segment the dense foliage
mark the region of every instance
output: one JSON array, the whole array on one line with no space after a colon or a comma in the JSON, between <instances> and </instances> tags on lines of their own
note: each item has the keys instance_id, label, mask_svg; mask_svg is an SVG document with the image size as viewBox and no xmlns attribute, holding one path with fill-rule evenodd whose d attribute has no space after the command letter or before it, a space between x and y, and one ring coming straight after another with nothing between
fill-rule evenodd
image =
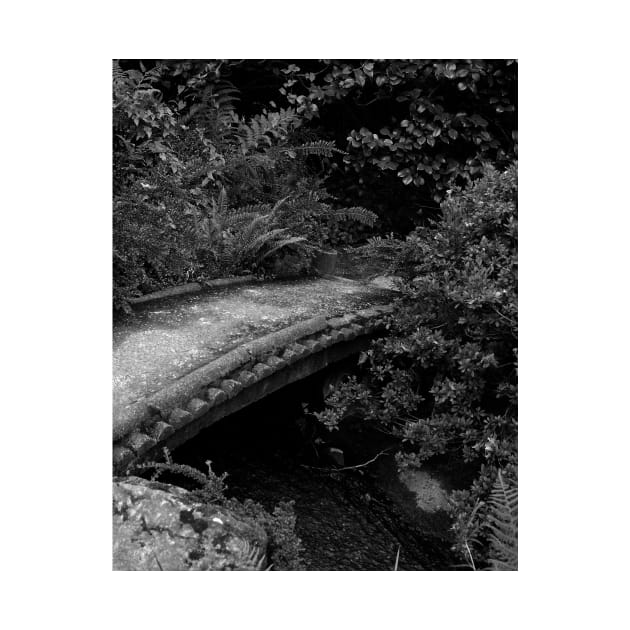
<instances>
[{"instance_id":1,"label":"dense foliage","mask_svg":"<svg viewBox=\"0 0 630 630\"><path fill-rule=\"evenodd\" d=\"M377 216L361 207L339 208L332 197L320 189L317 161L341 152L332 143L298 136L301 120L293 108L264 110L247 119L235 112L236 89L221 78L217 62L192 66L185 83L173 83L183 72L178 64L158 64L149 69L142 65L124 70L115 62L113 87L114 103L114 304L123 307L128 296L183 282L245 272L282 272L282 257L289 256L291 271L309 271L314 249L332 244L333 231L350 220L372 226ZM176 94L167 102L165 94Z\"/></svg>"},{"instance_id":2,"label":"dense foliage","mask_svg":"<svg viewBox=\"0 0 630 630\"><path fill-rule=\"evenodd\" d=\"M122 60L113 64L113 252L114 306L125 309L129 297L184 282L245 273L273 276L311 273L315 250L360 242L371 236L374 249L396 253L395 272L402 277L403 297L389 323L389 334L362 356L363 377L346 383L333 395L320 419L331 428L352 413L405 440L399 465L416 465L438 456L456 457L477 467L478 475L471 489L454 494L454 525L459 549L467 560L479 566L491 565L493 549L502 551L498 561L510 565L509 550L491 537L502 516L492 512L491 492L500 477L508 496L516 486L517 186L517 62L512 60ZM392 231L398 238L381 238Z\"/></svg>"},{"instance_id":3,"label":"dense foliage","mask_svg":"<svg viewBox=\"0 0 630 630\"><path fill-rule=\"evenodd\" d=\"M516 156L516 97L517 63L513 60L311 60L294 62L280 72L287 76L282 91L298 114L320 121L325 129L330 130L338 142L347 142L347 154L343 160L343 166L331 180L331 187L343 190L346 202L359 202L382 215L395 227L399 227L404 214L411 216L424 207L430 211L432 203L441 202L453 184L465 185L480 174L485 162L505 167Z\"/></svg>"},{"instance_id":4,"label":"dense foliage","mask_svg":"<svg viewBox=\"0 0 630 630\"><path fill-rule=\"evenodd\" d=\"M366 368L363 380L355 377L343 385L329 399L329 407L317 416L330 428L335 428L344 417L354 415L402 438L405 446L398 456L400 467L417 466L434 457L445 455L478 465L478 475L470 490L454 493L454 526L460 551L467 557L472 552L482 564L488 553L488 496L500 470L507 484L517 482L517 168L515 164L503 173L487 166L484 177L464 190L455 191L442 205L443 217L433 225L416 228L400 246L395 268L402 277L403 296L388 323L390 335L378 341L360 358Z\"/></svg>"},{"instance_id":5,"label":"dense foliage","mask_svg":"<svg viewBox=\"0 0 630 630\"><path fill-rule=\"evenodd\" d=\"M122 307L127 297L178 283L240 271L281 272L308 272L311 258L304 242L326 247L351 243L370 235L361 226L374 226L374 215L359 214L350 220L327 213L330 208L363 206L379 214L381 227L402 234L416 223L421 212L429 218L438 215L438 204L454 185L464 185L479 176L485 161L503 167L516 156L516 62L507 60L195 60L124 60L114 63L113 85L114 195L114 302ZM220 192L225 189L229 212L259 204L275 204L286 196L294 197L301 188L305 219L313 209L313 200L303 199L313 189L330 196L308 222L308 233L289 230L289 226L259 219L253 231L258 239L256 256L240 255L238 230L248 230L247 224L229 225L213 216ZM281 228L266 246L263 233Z\"/></svg>"}]
</instances>

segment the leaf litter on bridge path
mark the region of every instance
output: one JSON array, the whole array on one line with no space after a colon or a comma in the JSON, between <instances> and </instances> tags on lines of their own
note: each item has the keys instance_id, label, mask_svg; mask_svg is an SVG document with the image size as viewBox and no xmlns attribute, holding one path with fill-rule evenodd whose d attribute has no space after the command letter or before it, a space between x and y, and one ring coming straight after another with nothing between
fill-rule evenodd
<instances>
[{"instance_id":1,"label":"leaf litter on bridge path","mask_svg":"<svg viewBox=\"0 0 630 630\"><path fill-rule=\"evenodd\" d=\"M331 317L390 301L393 293L370 284L334 277L258 283L208 291L200 294L179 297L144 306L133 315L114 324L113 339L113 401L115 410L141 399L243 343L253 340L297 322L320 315Z\"/></svg>"}]
</instances>

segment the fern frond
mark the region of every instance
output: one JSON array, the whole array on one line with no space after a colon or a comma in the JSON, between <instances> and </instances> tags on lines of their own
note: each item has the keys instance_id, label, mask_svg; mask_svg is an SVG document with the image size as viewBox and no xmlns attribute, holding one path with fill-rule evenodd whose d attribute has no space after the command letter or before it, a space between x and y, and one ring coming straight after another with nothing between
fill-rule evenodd
<instances>
[{"instance_id":1,"label":"fern frond","mask_svg":"<svg viewBox=\"0 0 630 630\"><path fill-rule=\"evenodd\" d=\"M256 255L261 249L275 241L280 236L286 234L286 228L276 228L264 232L250 239L243 244L243 252L247 255Z\"/></svg>"},{"instance_id":2,"label":"fern frond","mask_svg":"<svg viewBox=\"0 0 630 630\"><path fill-rule=\"evenodd\" d=\"M228 212L228 205L227 194L224 187L222 187L216 200L213 200L213 209L216 215L221 218L226 217Z\"/></svg>"},{"instance_id":3,"label":"fern frond","mask_svg":"<svg viewBox=\"0 0 630 630\"><path fill-rule=\"evenodd\" d=\"M240 565L246 568L244 570L260 571L265 570L266 560L266 555L264 550L261 550L259 546L255 543L251 543L246 540L243 543L243 558Z\"/></svg>"},{"instance_id":4,"label":"fern frond","mask_svg":"<svg viewBox=\"0 0 630 630\"><path fill-rule=\"evenodd\" d=\"M307 238L299 236L292 236L281 240L277 243L270 249L266 251L260 259L262 260L268 257L277 251L287 246L305 242Z\"/></svg>"},{"instance_id":5,"label":"fern frond","mask_svg":"<svg viewBox=\"0 0 630 630\"><path fill-rule=\"evenodd\" d=\"M224 81L216 85L209 86L202 96L204 102L212 105L215 109L223 111L234 111L236 103L240 100L240 92L234 85L226 81Z\"/></svg>"},{"instance_id":6,"label":"fern frond","mask_svg":"<svg viewBox=\"0 0 630 630\"><path fill-rule=\"evenodd\" d=\"M241 214L250 214L254 215L267 214L272 210L272 206L267 203L256 203L254 204L246 204L241 206L237 209L233 210L230 214L230 216L235 216Z\"/></svg>"},{"instance_id":7,"label":"fern frond","mask_svg":"<svg viewBox=\"0 0 630 630\"><path fill-rule=\"evenodd\" d=\"M150 479L155 482L161 474L165 472L184 475L202 486L206 484L207 480L207 476L200 471L190 466L182 464L175 464L171 462L166 463L154 462L147 462L136 465L136 468L141 470L152 469L155 471Z\"/></svg>"},{"instance_id":8,"label":"fern frond","mask_svg":"<svg viewBox=\"0 0 630 630\"><path fill-rule=\"evenodd\" d=\"M183 116L179 121L186 126L193 120L206 125L217 130L221 128L223 134L227 133L234 123L235 111L235 104L239 99L239 91L234 85L226 81L222 81L208 86L203 89L197 102L192 105L188 113Z\"/></svg>"},{"instance_id":9,"label":"fern frond","mask_svg":"<svg viewBox=\"0 0 630 630\"><path fill-rule=\"evenodd\" d=\"M113 59L112 62L113 76L113 80L116 81L124 80L126 77L126 73L122 69L120 65L119 60Z\"/></svg>"},{"instance_id":10,"label":"fern frond","mask_svg":"<svg viewBox=\"0 0 630 630\"><path fill-rule=\"evenodd\" d=\"M269 222L270 214L261 214L253 218L251 222L244 226L242 230L238 233L237 238L241 243L246 244L250 243L253 238L260 235L261 231L265 232L269 230Z\"/></svg>"},{"instance_id":11,"label":"fern frond","mask_svg":"<svg viewBox=\"0 0 630 630\"><path fill-rule=\"evenodd\" d=\"M278 154L274 143L285 141L291 130L300 124L300 120L294 110L289 109L276 112L265 112L253 116L247 123L243 120L239 121L239 139L243 156L263 146L273 154Z\"/></svg>"},{"instance_id":12,"label":"fern frond","mask_svg":"<svg viewBox=\"0 0 630 630\"><path fill-rule=\"evenodd\" d=\"M239 135L239 141L241 145L241 149L244 155L250 152L250 151L258 149L260 145L272 146L271 138L266 135L266 130L260 123L260 121L253 118L249 124L242 122L240 123L238 131Z\"/></svg>"},{"instance_id":13,"label":"fern frond","mask_svg":"<svg viewBox=\"0 0 630 630\"><path fill-rule=\"evenodd\" d=\"M293 152L298 154L309 155L313 155L327 157L332 157L335 153L339 154L346 155L346 152L337 148L336 147L333 141L325 141L322 140L308 143L295 147L288 147L282 150L287 153Z\"/></svg>"},{"instance_id":14,"label":"fern frond","mask_svg":"<svg viewBox=\"0 0 630 630\"><path fill-rule=\"evenodd\" d=\"M489 510L488 521L490 548L489 560L492 570L507 570L514 571L518 570L518 490L516 486L510 487L502 477L501 471L498 471L497 478L490 494L488 501Z\"/></svg>"},{"instance_id":15,"label":"fern frond","mask_svg":"<svg viewBox=\"0 0 630 630\"><path fill-rule=\"evenodd\" d=\"M378 217L375 213L362 207L352 207L348 208L331 209L327 215L340 220L351 220L373 227Z\"/></svg>"},{"instance_id":16,"label":"fern frond","mask_svg":"<svg viewBox=\"0 0 630 630\"><path fill-rule=\"evenodd\" d=\"M271 211L271 215L275 215L278 210L282 207L289 198L289 196L284 196L286 197L282 198L275 203Z\"/></svg>"},{"instance_id":17,"label":"fern frond","mask_svg":"<svg viewBox=\"0 0 630 630\"><path fill-rule=\"evenodd\" d=\"M225 223L225 227L230 228L239 226L246 222L251 221L257 217L261 216L263 214L268 214L271 208L269 206L265 207L256 208L256 206L246 206L239 209L227 217Z\"/></svg>"},{"instance_id":18,"label":"fern frond","mask_svg":"<svg viewBox=\"0 0 630 630\"><path fill-rule=\"evenodd\" d=\"M314 202L318 202L322 201L326 199L330 199L330 195L327 193L316 189L308 192L306 196L308 200Z\"/></svg>"},{"instance_id":19,"label":"fern frond","mask_svg":"<svg viewBox=\"0 0 630 630\"><path fill-rule=\"evenodd\" d=\"M167 446L162 448L165 459L165 463L170 464L174 463L173 462L172 457L170 451Z\"/></svg>"}]
</instances>

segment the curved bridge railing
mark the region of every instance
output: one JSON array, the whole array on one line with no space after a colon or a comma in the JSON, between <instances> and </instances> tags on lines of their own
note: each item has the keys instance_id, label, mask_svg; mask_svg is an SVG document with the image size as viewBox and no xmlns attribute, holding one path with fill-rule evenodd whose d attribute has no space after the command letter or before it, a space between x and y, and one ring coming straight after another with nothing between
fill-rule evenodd
<instances>
[{"instance_id":1,"label":"curved bridge railing","mask_svg":"<svg viewBox=\"0 0 630 630\"><path fill-rule=\"evenodd\" d=\"M121 474L134 463L154 459L164 446L172 449L186 442L217 421L292 383L311 375L344 358L364 350L384 327L384 318L392 309L391 304L362 310L340 317L328 318L321 316L307 320L243 345L197 369L150 396L126 408L114 417L113 434L113 466L115 474Z\"/></svg>"}]
</instances>

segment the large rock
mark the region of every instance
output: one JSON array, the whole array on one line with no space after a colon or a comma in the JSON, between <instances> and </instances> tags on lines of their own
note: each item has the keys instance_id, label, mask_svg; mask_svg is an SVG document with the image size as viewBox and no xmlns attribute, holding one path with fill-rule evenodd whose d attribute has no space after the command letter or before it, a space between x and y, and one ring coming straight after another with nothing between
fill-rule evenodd
<instances>
[{"instance_id":1,"label":"large rock","mask_svg":"<svg viewBox=\"0 0 630 630\"><path fill-rule=\"evenodd\" d=\"M448 494L440 480L436 477L427 472L417 469L409 469L400 473L399 477L402 483L411 491L415 494L416 502L418 508L426 512L446 511L449 507Z\"/></svg>"},{"instance_id":2,"label":"large rock","mask_svg":"<svg viewBox=\"0 0 630 630\"><path fill-rule=\"evenodd\" d=\"M113 481L113 569L123 571L163 571L262 570L266 567L265 553L267 540L263 527L252 521L236 517L225 509L196 502L188 491L169 484L148 481L137 477L119 477Z\"/></svg>"}]
</instances>

